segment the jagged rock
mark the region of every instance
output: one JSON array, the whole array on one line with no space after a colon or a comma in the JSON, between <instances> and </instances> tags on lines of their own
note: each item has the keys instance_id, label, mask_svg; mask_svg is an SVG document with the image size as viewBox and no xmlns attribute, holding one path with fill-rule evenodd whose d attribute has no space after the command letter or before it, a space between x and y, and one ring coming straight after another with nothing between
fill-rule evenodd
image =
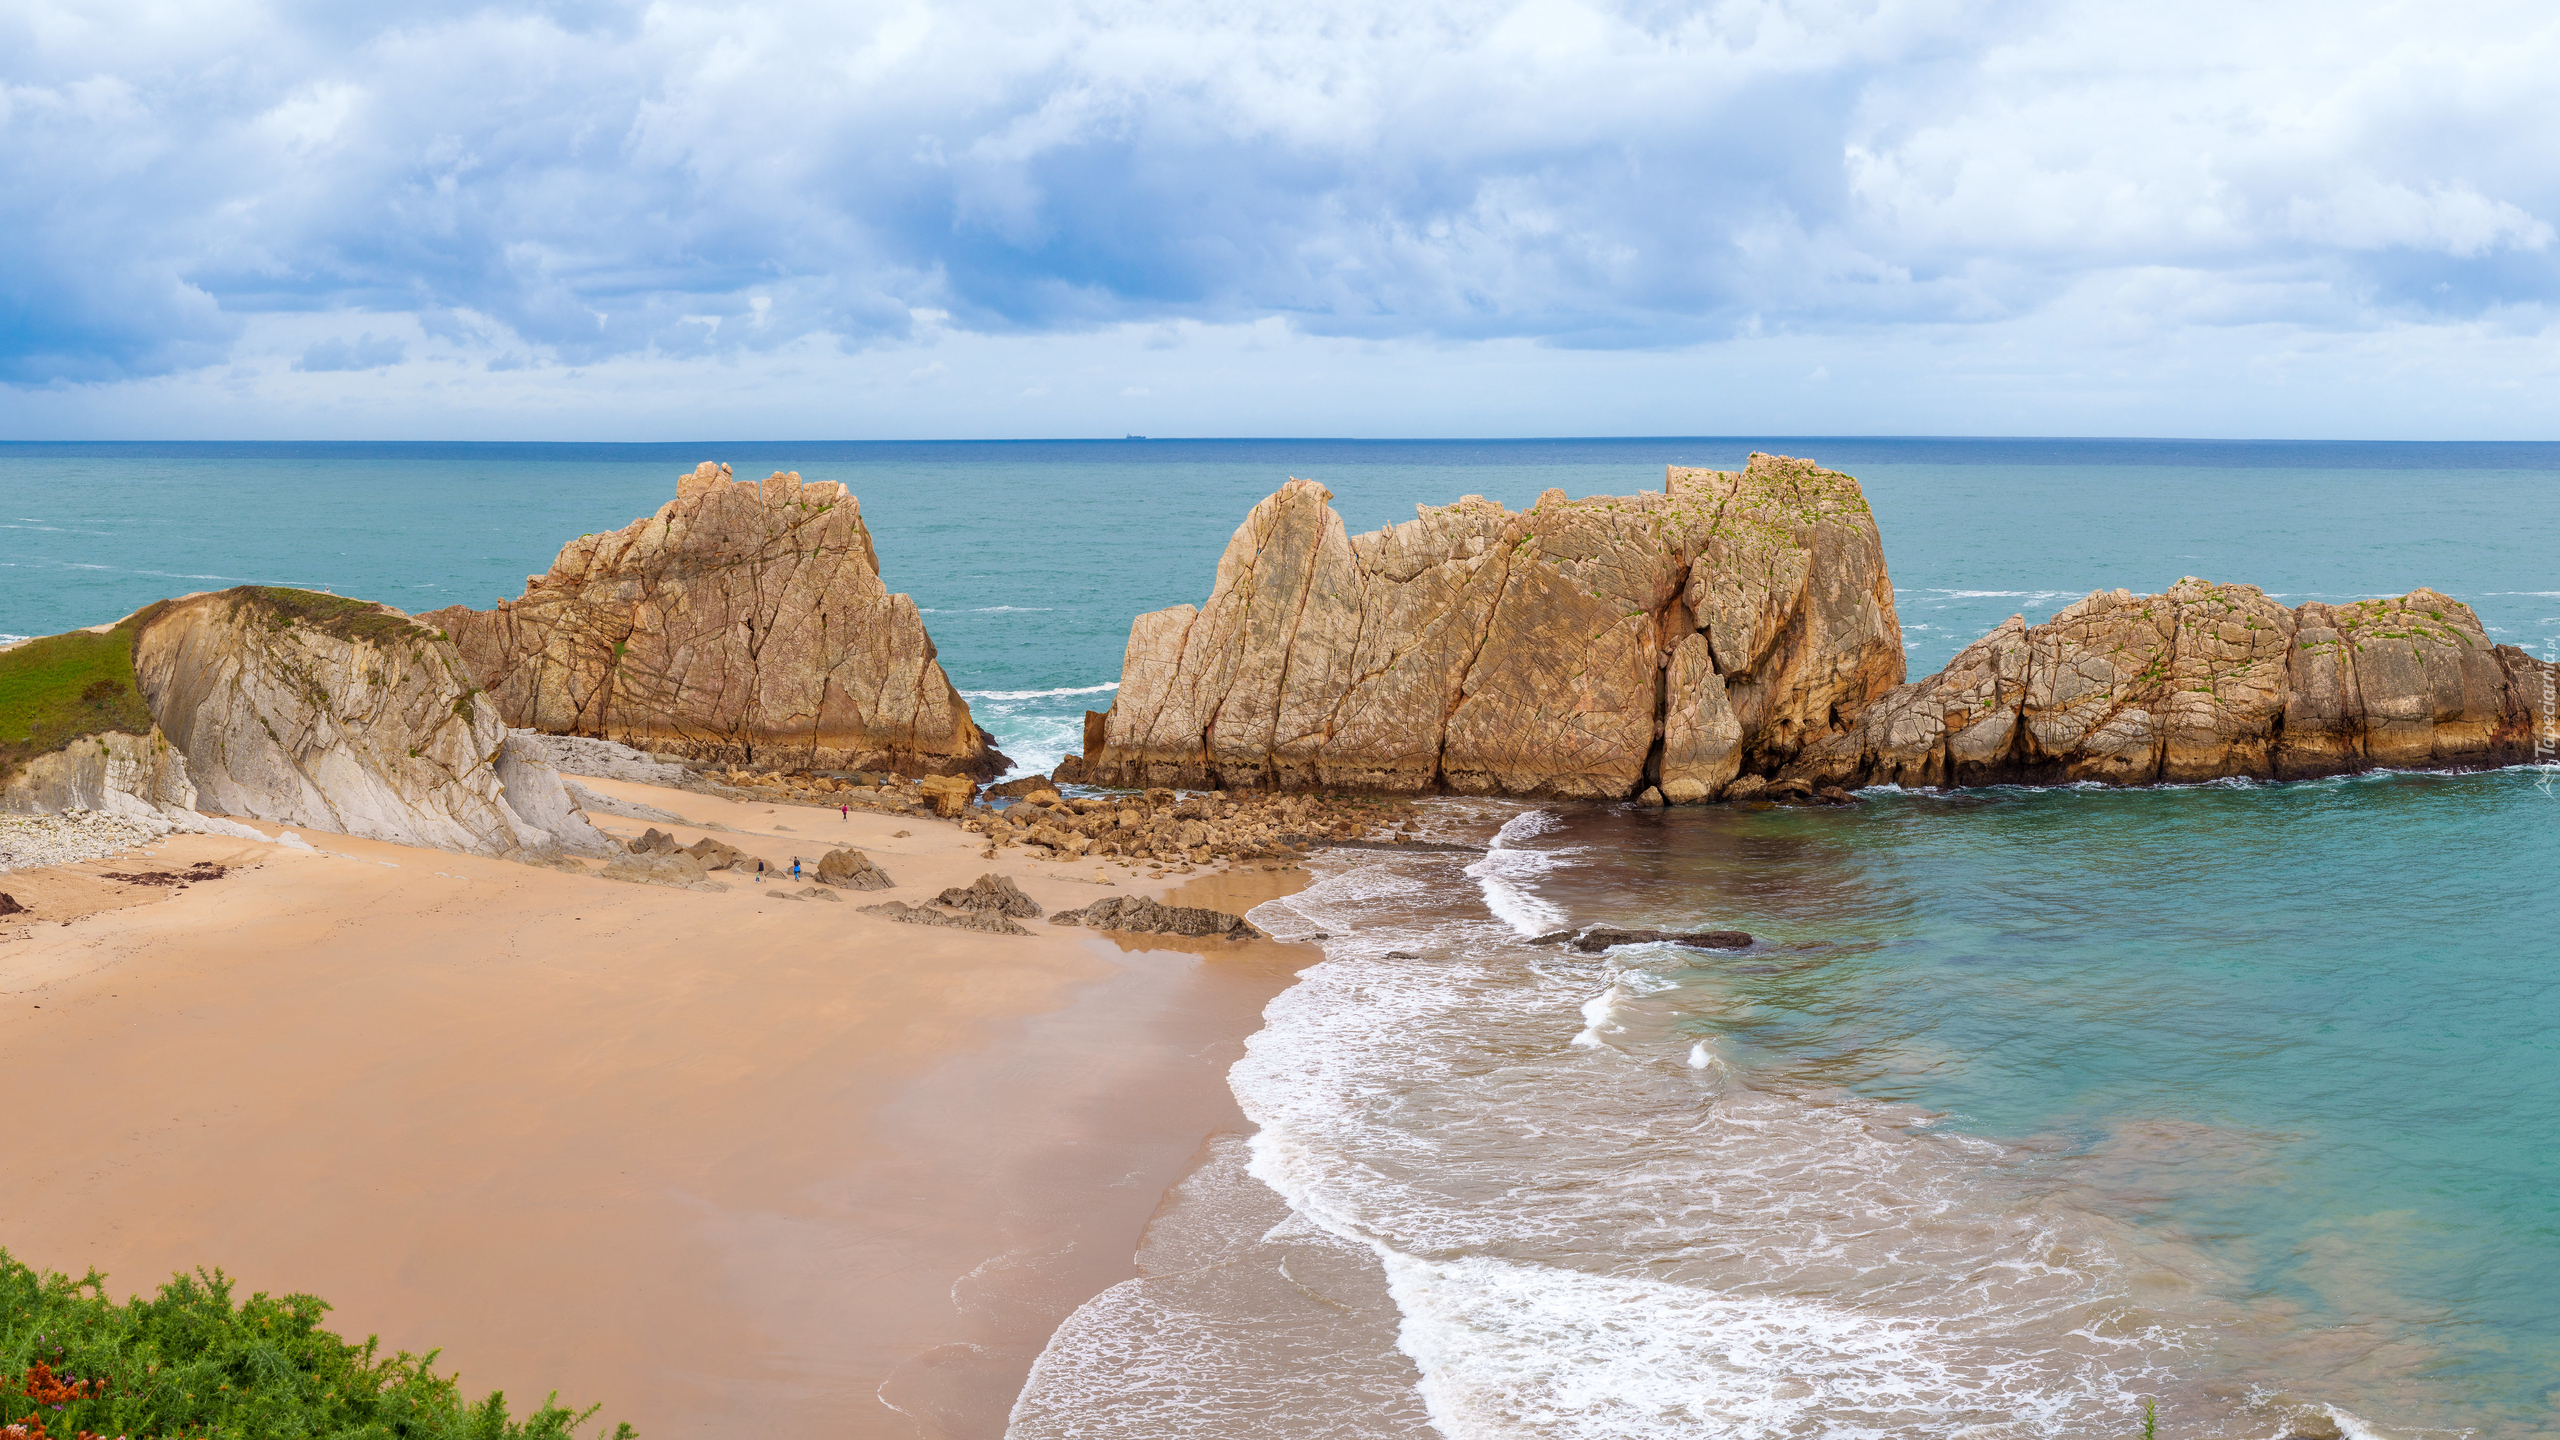
<instances>
[{"instance_id":1,"label":"jagged rock","mask_svg":"<svg viewBox=\"0 0 2560 1440\"><path fill-rule=\"evenodd\" d=\"M2244 776L2289 780L2382 767L2457 767L2516 763L2530 756L2534 708L2551 667L2512 647L2492 645L2469 607L2431 590L2337 606L2315 603L2287 610L2255 587L2216 584L2190 577L2158 596L2096 591L2035 628L2016 615L1960 653L1939 673L1886 694L1850 730L1808 749L1785 773L1818 783L1924 786L2093 781L2129 785Z\"/></svg>"},{"instance_id":2,"label":"jagged rock","mask_svg":"<svg viewBox=\"0 0 2560 1440\"><path fill-rule=\"evenodd\" d=\"M651 827L640 836L628 841L626 847L629 853L643 855L666 854L676 853L682 848L672 835Z\"/></svg>"},{"instance_id":3,"label":"jagged rock","mask_svg":"<svg viewBox=\"0 0 2560 1440\"><path fill-rule=\"evenodd\" d=\"M973 910L953 913L891 901L861 908L861 913L878 916L901 923L937 926L1008 935L1027 935L1032 933L998 912Z\"/></svg>"},{"instance_id":4,"label":"jagged rock","mask_svg":"<svg viewBox=\"0 0 2560 1440\"><path fill-rule=\"evenodd\" d=\"M893 881L861 851L850 849L838 849L830 852L819 860L813 876L822 885L861 890L880 890L893 888Z\"/></svg>"},{"instance_id":5,"label":"jagged rock","mask_svg":"<svg viewBox=\"0 0 2560 1440\"><path fill-rule=\"evenodd\" d=\"M976 796L976 786L965 777L956 775L926 776L917 782L919 792L930 801L938 817L955 818L964 813Z\"/></svg>"},{"instance_id":6,"label":"jagged rock","mask_svg":"<svg viewBox=\"0 0 2560 1440\"><path fill-rule=\"evenodd\" d=\"M856 500L840 485L779 473L761 484L731 481L727 467L705 464L680 481L674 501L616 533L586 535L565 545L548 574L530 577L523 597L485 612L455 606L420 618L451 633L472 676L511 723L550 733L597 736L661 754L812 769L995 774L1007 768L944 673L912 599L887 592Z\"/></svg>"},{"instance_id":7,"label":"jagged rock","mask_svg":"<svg viewBox=\"0 0 2560 1440\"><path fill-rule=\"evenodd\" d=\"M203 809L398 843L487 854L556 846L561 838L517 810L500 776L506 734L493 709L471 689L452 644L395 609L358 600L273 587L241 587L162 603L134 616L134 676L160 729L184 756ZM527 794L515 798L556 824L585 823L556 780L522 768Z\"/></svg>"},{"instance_id":8,"label":"jagged rock","mask_svg":"<svg viewBox=\"0 0 2560 1440\"><path fill-rule=\"evenodd\" d=\"M1739 770L1771 771L1850 720L1903 676L1902 646L1879 536L1855 480L1802 461L1755 454L1744 473L1671 469L1663 493L1570 500L1553 490L1522 514L1473 496L1387 529L1349 538L1323 487L1295 479L1255 507L1226 549L1208 603L1141 615L1132 626L1118 696L1098 727L1089 723L1082 773L1101 785L1425 791L1626 799L1658 780L1668 798L1704 800Z\"/></svg>"},{"instance_id":9,"label":"jagged rock","mask_svg":"<svg viewBox=\"0 0 2560 1440\"><path fill-rule=\"evenodd\" d=\"M708 871L729 869L752 863L754 857L743 851L706 835L689 847L685 847L685 852L693 856Z\"/></svg>"},{"instance_id":10,"label":"jagged rock","mask_svg":"<svg viewBox=\"0 0 2560 1440\"><path fill-rule=\"evenodd\" d=\"M1768 788L1768 781L1763 777L1755 775L1744 775L1738 777L1724 789L1723 798L1729 801L1738 802L1760 798Z\"/></svg>"},{"instance_id":11,"label":"jagged rock","mask_svg":"<svg viewBox=\"0 0 2560 1440\"><path fill-rule=\"evenodd\" d=\"M1018 918L1040 918L1043 909L1028 897L1010 877L990 873L981 876L969 886L945 888L935 903L956 908L991 911Z\"/></svg>"},{"instance_id":12,"label":"jagged rock","mask_svg":"<svg viewBox=\"0 0 2560 1440\"><path fill-rule=\"evenodd\" d=\"M1083 756L1071 754L1063 757L1048 779L1052 785L1062 787L1066 785L1091 783L1088 778Z\"/></svg>"},{"instance_id":13,"label":"jagged rock","mask_svg":"<svg viewBox=\"0 0 2560 1440\"><path fill-rule=\"evenodd\" d=\"M1052 924L1134 932L1242 939L1265 939L1269 937L1241 917L1207 908L1167 906L1141 895L1106 899L1078 910L1060 912L1050 918Z\"/></svg>"},{"instance_id":14,"label":"jagged rock","mask_svg":"<svg viewBox=\"0 0 2560 1440\"><path fill-rule=\"evenodd\" d=\"M723 893L729 888L725 883L709 879L706 870L694 856L680 850L666 853L621 855L608 860L600 874L604 879L713 893Z\"/></svg>"},{"instance_id":15,"label":"jagged rock","mask_svg":"<svg viewBox=\"0 0 2560 1440\"><path fill-rule=\"evenodd\" d=\"M183 757L154 726L147 736L112 730L80 737L61 749L25 760L0 789L0 813L51 814L74 809L165 822L171 811L192 812L198 798Z\"/></svg>"},{"instance_id":16,"label":"jagged rock","mask_svg":"<svg viewBox=\"0 0 2560 1440\"><path fill-rule=\"evenodd\" d=\"M1745 932L1729 931L1669 932L1653 929L1630 929L1606 926L1591 926L1575 935L1570 942L1572 949L1594 954L1617 945L1645 943L1664 943L1710 949L1745 949L1753 943L1753 937Z\"/></svg>"},{"instance_id":17,"label":"jagged rock","mask_svg":"<svg viewBox=\"0 0 2560 1440\"><path fill-rule=\"evenodd\" d=\"M982 799L1021 799L1042 791L1054 791L1055 787L1048 777L1035 774L987 787L981 793Z\"/></svg>"}]
</instances>

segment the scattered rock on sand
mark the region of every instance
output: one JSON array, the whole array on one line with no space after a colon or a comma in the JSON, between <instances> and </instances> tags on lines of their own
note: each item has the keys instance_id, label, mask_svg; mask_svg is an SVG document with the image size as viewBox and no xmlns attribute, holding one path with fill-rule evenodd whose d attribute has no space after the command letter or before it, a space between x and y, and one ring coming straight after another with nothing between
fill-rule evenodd
<instances>
[{"instance_id":1,"label":"scattered rock on sand","mask_svg":"<svg viewBox=\"0 0 2560 1440\"><path fill-rule=\"evenodd\" d=\"M1595 953L1617 945L1644 943L1664 943L1710 949L1745 949L1754 942L1749 933L1734 931L1669 932L1653 929L1628 929L1606 926L1591 926L1576 935L1571 942L1573 949Z\"/></svg>"},{"instance_id":2,"label":"scattered rock on sand","mask_svg":"<svg viewBox=\"0 0 2560 1440\"><path fill-rule=\"evenodd\" d=\"M828 853L816 864L815 879L823 885L860 890L880 890L893 888L893 881L860 850L840 849Z\"/></svg>"},{"instance_id":3,"label":"scattered rock on sand","mask_svg":"<svg viewBox=\"0 0 2560 1440\"><path fill-rule=\"evenodd\" d=\"M1269 937L1241 917L1202 907L1167 906L1143 896L1106 898L1080 910L1061 912L1051 917L1051 923L1133 932L1244 939L1265 939Z\"/></svg>"},{"instance_id":4,"label":"scattered rock on sand","mask_svg":"<svg viewBox=\"0 0 2560 1440\"><path fill-rule=\"evenodd\" d=\"M728 869L751 861L753 857L734 847L706 836L685 849L685 853L691 854L708 870Z\"/></svg>"},{"instance_id":5,"label":"scattered rock on sand","mask_svg":"<svg viewBox=\"0 0 2560 1440\"><path fill-rule=\"evenodd\" d=\"M673 854L682 848L671 834L651 827L640 836L628 842L626 847L629 852L636 855Z\"/></svg>"},{"instance_id":6,"label":"scattered rock on sand","mask_svg":"<svg viewBox=\"0 0 2560 1440\"><path fill-rule=\"evenodd\" d=\"M957 818L965 812L977 793L975 785L964 776L952 775L925 776L917 781L917 788L932 804L936 815L946 818Z\"/></svg>"},{"instance_id":7,"label":"scattered rock on sand","mask_svg":"<svg viewBox=\"0 0 2560 1440\"><path fill-rule=\"evenodd\" d=\"M991 911L963 911L955 913L891 901L862 907L861 913L882 917L896 922L962 929L996 934L1027 935L1032 933L1010 919Z\"/></svg>"},{"instance_id":8,"label":"scattered rock on sand","mask_svg":"<svg viewBox=\"0 0 2560 1440\"><path fill-rule=\"evenodd\" d=\"M14 896L0 892L0 916L31 913L30 908L17 901Z\"/></svg>"},{"instance_id":9,"label":"scattered rock on sand","mask_svg":"<svg viewBox=\"0 0 2560 1440\"><path fill-rule=\"evenodd\" d=\"M1041 907L1027 896L1010 877L990 873L981 876L969 886L947 888L937 898L936 904L957 908L990 911L1018 918L1039 918L1043 912Z\"/></svg>"},{"instance_id":10,"label":"scattered rock on sand","mask_svg":"<svg viewBox=\"0 0 2560 1440\"><path fill-rule=\"evenodd\" d=\"M616 857L608 862L600 873L605 879L715 893L726 892L727 884L711 880L701 862L689 853L673 851L668 853L635 854Z\"/></svg>"}]
</instances>

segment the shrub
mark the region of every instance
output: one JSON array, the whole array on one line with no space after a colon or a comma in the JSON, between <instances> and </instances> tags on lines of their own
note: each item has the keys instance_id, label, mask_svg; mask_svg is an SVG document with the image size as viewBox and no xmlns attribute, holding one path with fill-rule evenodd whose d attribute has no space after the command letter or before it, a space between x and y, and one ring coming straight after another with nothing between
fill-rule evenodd
<instances>
[{"instance_id":1,"label":"shrub","mask_svg":"<svg viewBox=\"0 0 2560 1440\"><path fill-rule=\"evenodd\" d=\"M0 1436L70 1440L81 1434L149 1440L567 1440L596 1413L559 1407L555 1396L521 1421L511 1419L502 1393L467 1402L454 1376L434 1373L435 1354L381 1357L374 1339L355 1346L319 1325L329 1306L310 1295L254 1296L235 1305L231 1281L218 1271L175 1276L152 1297L113 1302L95 1270L80 1280L36 1272L0 1250ZM611 1440L633 1440L634 1430L622 1423Z\"/></svg>"}]
</instances>

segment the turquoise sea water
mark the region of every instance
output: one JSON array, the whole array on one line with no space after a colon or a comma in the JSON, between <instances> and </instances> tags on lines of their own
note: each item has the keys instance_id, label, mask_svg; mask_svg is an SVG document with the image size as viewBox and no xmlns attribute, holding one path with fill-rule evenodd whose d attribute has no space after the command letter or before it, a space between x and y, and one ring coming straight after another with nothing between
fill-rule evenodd
<instances>
[{"instance_id":1,"label":"turquoise sea water","mask_svg":"<svg viewBox=\"0 0 2560 1440\"><path fill-rule=\"evenodd\" d=\"M1594 986L1639 992L1672 1060L1703 1042L1749 1087L1853 1096L1912 1132L1998 1141L1983 1192L2069 1203L2136 1256L2184 1340L2143 1374L2174 1434L2267 1434L2243 1402L2268 1388L2343 1406L2392 1434L2436 1426L2502 1436L2560 1435L2560 800L2523 770L2161 790L1878 794L1854 811L1636 813L1569 806L1517 845L1556 864L1522 886L1575 919L1715 920L1772 938L1746 965L1656 955L1629 977L1554 970L1483 940L1480 1023L1564 1047ZM0 633L39 634L110 619L165 594L250 581L321 586L418 610L514 595L567 539L651 512L698 459L846 481L861 498L891 586L916 595L951 675L1010 754L1039 768L1074 744L1081 710L1106 703L1131 614L1204 597L1218 553L1248 506L1290 474L1324 481L1355 531L1473 492L1519 506L1552 484L1579 495L1658 485L1663 463L1737 466L1752 448L1804 455L1859 475L1879 517L1916 676L2015 610L2037 621L2093 587L2157 590L2188 574L2260 585L2289 603L2436 587L2474 605L2495 639L2546 654L2560 632L2560 445L1676 439L1579 442L1165 442L1022 444L0 446ZM2014 1434L2094 1434L2068 1406ZM1559 1143L1557 1163L1597 1186L1606 1163ZM1825 1434L1752 1419L1688 1433ZM1674 1118L1701 1101L1678 1087L1647 1093ZM1453 1292L1408 1277L1410 1304ZM1778 1274L1717 1282L1784 1290Z\"/></svg>"}]
</instances>

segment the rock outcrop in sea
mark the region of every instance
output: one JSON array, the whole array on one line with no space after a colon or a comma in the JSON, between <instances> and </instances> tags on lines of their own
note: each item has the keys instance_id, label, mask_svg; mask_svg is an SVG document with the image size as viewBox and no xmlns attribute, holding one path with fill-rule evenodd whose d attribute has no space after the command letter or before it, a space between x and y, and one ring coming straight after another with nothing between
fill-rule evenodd
<instances>
[{"instance_id":1,"label":"rock outcrop in sea","mask_svg":"<svg viewBox=\"0 0 2560 1440\"><path fill-rule=\"evenodd\" d=\"M1851 728L1810 745L1782 773L1817 784L1931 786L2094 781L2127 785L2237 777L2296 779L2382 768L2455 768L2511 764L2530 759L2534 719L2551 667L2514 647L2492 644L2469 606L2428 589L2343 605L2281 606L2253 586L2216 584L2190 576L2160 595L2097 591L2032 628L2018 615L1960 652L1940 673L1890 691L1864 710Z\"/></svg>"},{"instance_id":2,"label":"rock outcrop in sea","mask_svg":"<svg viewBox=\"0 0 2560 1440\"><path fill-rule=\"evenodd\" d=\"M564 546L548 574L528 577L524 596L484 612L456 606L419 617L453 636L472 678L510 724L548 733L597 736L656 753L762 767L990 777L1008 768L944 673L913 600L887 591L857 500L840 484L779 473L760 483L733 481L728 467L706 463L679 481L675 500L617 532L582 536Z\"/></svg>"},{"instance_id":3,"label":"rock outcrop in sea","mask_svg":"<svg viewBox=\"0 0 2560 1440\"><path fill-rule=\"evenodd\" d=\"M1253 509L1224 552L1207 604L1153 612L1134 621L1112 709L1088 718L1086 754L1066 772L1102 785L1233 789L1339 789L1621 799L1655 786L1675 802L1709 799L1743 770L1770 773L1846 729L1905 674L1900 632L1878 531L1855 479L1802 460L1755 454L1743 472L1671 468L1663 492L1573 500L1553 489L1523 513L1477 497L1419 510L1415 520L1353 538L1316 483L1294 479Z\"/></svg>"},{"instance_id":4,"label":"rock outcrop in sea","mask_svg":"<svg viewBox=\"0 0 2560 1440\"><path fill-rule=\"evenodd\" d=\"M100 650L79 682L101 715L131 709L115 728L90 730L18 764L0 791L0 808L41 811L81 808L156 820L165 828L222 829L216 816L238 816L410 845L492 854L536 850L602 854L608 849L543 756L513 750L493 708L470 687L452 643L390 607L313 592L269 587L242 587L158 603L110 627L58 637Z\"/></svg>"}]
</instances>

